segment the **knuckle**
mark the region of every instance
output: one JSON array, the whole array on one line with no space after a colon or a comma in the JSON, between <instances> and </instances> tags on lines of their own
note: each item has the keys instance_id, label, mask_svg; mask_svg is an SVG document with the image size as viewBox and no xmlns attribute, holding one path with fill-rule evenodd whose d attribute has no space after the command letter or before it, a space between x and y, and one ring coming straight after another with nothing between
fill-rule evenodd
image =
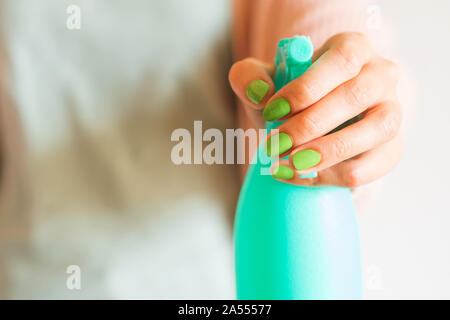
<instances>
[{"instance_id":1,"label":"knuckle","mask_svg":"<svg viewBox=\"0 0 450 320\"><path fill-rule=\"evenodd\" d=\"M366 107L369 102L369 91L357 78L349 83L347 90L347 96L351 105L364 107L365 105Z\"/></svg>"},{"instance_id":2,"label":"knuckle","mask_svg":"<svg viewBox=\"0 0 450 320\"><path fill-rule=\"evenodd\" d=\"M337 43L336 50L339 62L338 63L344 71L352 75L358 74L362 66L366 60L368 60L371 51L371 46L369 41L365 35L361 33L353 32L348 32L339 34L334 38Z\"/></svg>"},{"instance_id":3,"label":"knuckle","mask_svg":"<svg viewBox=\"0 0 450 320\"><path fill-rule=\"evenodd\" d=\"M344 173L343 182L345 186L351 188L355 188L361 186L363 183L362 177L360 173L360 172L356 166L352 166Z\"/></svg>"},{"instance_id":4,"label":"knuckle","mask_svg":"<svg viewBox=\"0 0 450 320\"><path fill-rule=\"evenodd\" d=\"M385 108L380 111L380 119L381 117L380 126L380 130L383 137L387 139L391 139L395 137L399 130L401 125L402 117L400 109L394 111Z\"/></svg>"},{"instance_id":5,"label":"knuckle","mask_svg":"<svg viewBox=\"0 0 450 320\"><path fill-rule=\"evenodd\" d=\"M299 103L301 106L306 107L310 105L315 102L315 96L316 96L314 87L310 82L306 81L302 81L299 85L297 89L298 94L299 93L298 97Z\"/></svg>"},{"instance_id":6,"label":"knuckle","mask_svg":"<svg viewBox=\"0 0 450 320\"><path fill-rule=\"evenodd\" d=\"M307 116L303 116L299 122L298 129L302 131L304 134L300 134L301 136L305 136L305 133L309 136L313 136L319 134L322 130L321 131L322 126L321 125L320 120L310 115L305 115Z\"/></svg>"},{"instance_id":7,"label":"knuckle","mask_svg":"<svg viewBox=\"0 0 450 320\"><path fill-rule=\"evenodd\" d=\"M336 51L338 58L338 64L342 70L351 75L355 75L359 72L361 63L360 64L360 59L357 54L357 49L354 42L350 41L345 41L336 47Z\"/></svg>"},{"instance_id":8,"label":"knuckle","mask_svg":"<svg viewBox=\"0 0 450 320\"><path fill-rule=\"evenodd\" d=\"M343 139L339 137L336 137L333 141L333 142L331 146L332 153L337 160L343 160L347 158L347 155L350 149L350 146L348 142Z\"/></svg>"},{"instance_id":9,"label":"knuckle","mask_svg":"<svg viewBox=\"0 0 450 320\"><path fill-rule=\"evenodd\" d=\"M339 64L344 71L352 75L356 75L360 70L366 57L368 42L363 34L356 33L346 33L341 35L339 43L336 47L336 52L339 60Z\"/></svg>"}]
</instances>

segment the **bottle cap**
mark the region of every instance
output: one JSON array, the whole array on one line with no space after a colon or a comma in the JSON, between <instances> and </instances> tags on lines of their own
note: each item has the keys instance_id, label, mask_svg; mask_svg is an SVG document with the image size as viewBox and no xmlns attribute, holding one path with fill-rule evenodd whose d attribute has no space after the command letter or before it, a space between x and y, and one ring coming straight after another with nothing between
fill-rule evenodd
<instances>
[{"instance_id":1,"label":"bottle cap","mask_svg":"<svg viewBox=\"0 0 450 320\"><path fill-rule=\"evenodd\" d=\"M298 64L307 63L312 57L314 52L312 44L309 37L305 36L293 36L295 37L280 40L278 46L278 52L284 56L282 57L278 57L277 62L286 61L287 64Z\"/></svg>"}]
</instances>

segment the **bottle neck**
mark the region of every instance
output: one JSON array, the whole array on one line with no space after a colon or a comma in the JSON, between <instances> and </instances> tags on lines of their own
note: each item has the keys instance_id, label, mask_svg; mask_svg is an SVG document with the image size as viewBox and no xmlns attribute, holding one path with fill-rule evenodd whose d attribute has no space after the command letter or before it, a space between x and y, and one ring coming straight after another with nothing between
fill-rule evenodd
<instances>
[{"instance_id":1,"label":"bottle neck","mask_svg":"<svg viewBox=\"0 0 450 320\"><path fill-rule=\"evenodd\" d=\"M269 134L271 130L272 130L278 127L283 123L285 122L283 121L279 122L275 121L266 121L266 124L267 134Z\"/></svg>"}]
</instances>

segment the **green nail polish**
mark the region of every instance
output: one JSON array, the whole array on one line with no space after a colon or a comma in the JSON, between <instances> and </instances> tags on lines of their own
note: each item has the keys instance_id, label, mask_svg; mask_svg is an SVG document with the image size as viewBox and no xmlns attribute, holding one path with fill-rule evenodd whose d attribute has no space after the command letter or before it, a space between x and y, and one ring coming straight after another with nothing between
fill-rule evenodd
<instances>
[{"instance_id":1,"label":"green nail polish","mask_svg":"<svg viewBox=\"0 0 450 320\"><path fill-rule=\"evenodd\" d=\"M269 103L265 108L263 112L263 116L266 121L272 121L277 120L288 114L289 114L290 110L291 110L289 102L284 98L279 98Z\"/></svg>"},{"instance_id":2,"label":"green nail polish","mask_svg":"<svg viewBox=\"0 0 450 320\"><path fill-rule=\"evenodd\" d=\"M255 104L259 104L263 99L267 93L270 87L268 83L262 80L255 80L250 83L247 88L246 91L247 96L249 100Z\"/></svg>"},{"instance_id":3,"label":"green nail polish","mask_svg":"<svg viewBox=\"0 0 450 320\"><path fill-rule=\"evenodd\" d=\"M270 156L277 156L289 150L293 145L292 141L290 137L290 136L285 133L280 133L272 136L267 140L266 147L266 153Z\"/></svg>"},{"instance_id":4,"label":"green nail polish","mask_svg":"<svg viewBox=\"0 0 450 320\"><path fill-rule=\"evenodd\" d=\"M281 179L288 180L293 178L294 176L294 172L290 167L286 166L279 166L274 169L272 176L277 179Z\"/></svg>"},{"instance_id":5,"label":"green nail polish","mask_svg":"<svg viewBox=\"0 0 450 320\"><path fill-rule=\"evenodd\" d=\"M293 155L293 159L292 160L294 167L299 171L308 169L318 164L321 160L321 156L317 151L309 149L308 149L297 152Z\"/></svg>"}]
</instances>

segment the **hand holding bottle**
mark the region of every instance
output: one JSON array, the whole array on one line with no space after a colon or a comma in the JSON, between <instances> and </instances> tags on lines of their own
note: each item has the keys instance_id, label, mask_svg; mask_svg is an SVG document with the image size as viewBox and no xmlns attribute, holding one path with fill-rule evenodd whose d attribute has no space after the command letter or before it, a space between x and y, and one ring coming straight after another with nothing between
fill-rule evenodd
<instances>
[{"instance_id":1,"label":"hand holding bottle","mask_svg":"<svg viewBox=\"0 0 450 320\"><path fill-rule=\"evenodd\" d=\"M342 33L331 38L313 55L313 64L304 74L275 93L273 78L275 66L250 58L236 62L231 69L229 77L232 88L245 105L247 112L270 121L285 121L276 132L269 134L266 142L270 147L272 135L277 134L277 146L270 156L289 157L274 164L272 170L274 178L289 183L306 186L331 185L350 187L356 187L373 181L389 172L400 159L402 147L399 132L401 121L401 106L396 97L396 87L398 79L398 70L395 64L377 55L364 35L357 33ZM319 170L318 177L305 179L298 176L310 173ZM353 122L344 128L335 129L348 121Z\"/></svg>"}]
</instances>

